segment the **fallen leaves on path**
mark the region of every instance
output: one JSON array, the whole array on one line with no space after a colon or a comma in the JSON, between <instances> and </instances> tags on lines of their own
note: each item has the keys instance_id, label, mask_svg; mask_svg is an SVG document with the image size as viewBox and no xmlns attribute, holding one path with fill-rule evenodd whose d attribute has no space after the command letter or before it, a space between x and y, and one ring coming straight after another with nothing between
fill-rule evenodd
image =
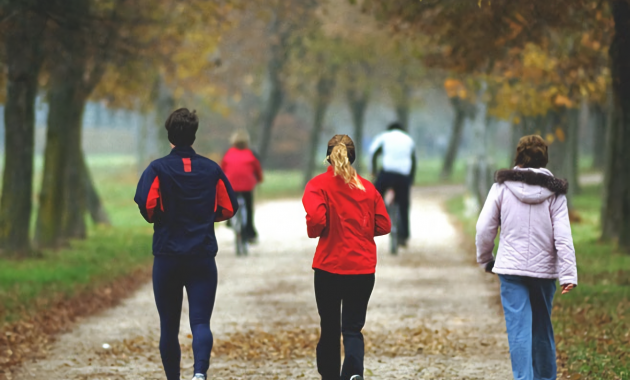
<instances>
[{"instance_id":1,"label":"fallen leaves on path","mask_svg":"<svg viewBox=\"0 0 630 380\"><path fill-rule=\"evenodd\" d=\"M261 330L250 330L229 334L226 338L215 339L212 357L233 360L243 360L252 361L259 360L272 361L301 359L305 358L310 359L314 358L317 342L319 338L319 329L311 328L279 329L270 332ZM434 330L422 327L395 330L388 333L370 331L364 332L367 352L371 355L388 357L445 354L453 353L464 348L450 338L450 332L446 330ZM130 361L139 356L144 356L151 361L159 362L158 342L149 338L139 336L120 342L110 343L111 349L101 349L97 351L101 365L118 365L122 362ZM191 349L191 342L183 342L181 346L185 357Z\"/></svg>"},{"instance_id":2,"label":"fallen leaves on path","mask_svg":"<svg viewBox=\"0 0 630 380\"><path fill-rule=\"evenodd\" d=\"M11 369L29 358L41 358L46 356L48 348L55 334L69 329L79 318L91 315L113 306L132 293L150 277L150 269L141 269L123 278L119 278L114 282L103 287L88 291L69 299L63 299L57 302L54 306L27 319L3 326L0 330L0 380L11 379Z\"/></svg>"}]
</instances>

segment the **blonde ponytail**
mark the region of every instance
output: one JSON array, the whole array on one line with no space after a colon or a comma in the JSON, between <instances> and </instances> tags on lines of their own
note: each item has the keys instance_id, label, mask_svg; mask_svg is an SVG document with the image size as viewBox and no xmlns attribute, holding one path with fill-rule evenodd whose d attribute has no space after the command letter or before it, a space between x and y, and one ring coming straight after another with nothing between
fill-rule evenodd
<instances>
[{"instance_id":1,"label":"blonde ponytail","mask_svg":"<svg viewBox=\"0 0 630 380\"><path fill-rule=\"evenodd\" d=\"M344 182L354 189L355 187L365 192L365 188L358 176L356 171L352 166L348 157L348 151L346 146L344 143L340 143L334 146L328 158L333 168L335 176L339 176L343 178Z\"/></svg>"}]
</instances>

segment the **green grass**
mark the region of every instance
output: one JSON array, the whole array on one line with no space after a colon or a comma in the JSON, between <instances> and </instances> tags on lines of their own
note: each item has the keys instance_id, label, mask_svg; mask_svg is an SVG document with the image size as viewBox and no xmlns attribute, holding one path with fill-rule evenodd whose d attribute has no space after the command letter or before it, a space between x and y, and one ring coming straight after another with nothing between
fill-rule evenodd
<instances>
[{"instance_id":1,"label":"green grass","mask_svg":"<svg viewBox=\"0 0 630 380\"><path fill-rule=\"evenodd\" d=\"M612 244L599 242L599 212L601 205L601 190L599 186L585 188L574 200L575 208L581 218L580 222L572 225L578 265L579 285L574 291L564 296L556 295L554 310L554 323L558 352L563 372L574 375L581 375L581 379L630 379L630 254L618 253ZM475 219L465 218L463 196L450 200L447 208L463 222L464 230L469 236L474 236Z\"/></svg>"},{"instance_id":2,"label":"green grass","mask_svg":"<svg viewBox=\"0 0 630 380\"><path fill-rule=\"evenodd\" d=\"M264 181L256 188L256 200L260 200L284 198L292 198L301 197L303 190L303 183L304 175L302 171L296 170L266 170L264 173Z\"/></svg>"},{"instance_id":3,"label":"green grass","mask_svg":"<svg viewBox=\"0 0 630 380\"><path fill-rule=\"evenodd\" d=\"M429 158L431 159L418 160L416 173L415 184L421 186L427 186L448 183L464 183L466 175L466 161L462 159L456 161L453 170L451 179L445 181L440 178L441 169L443 164L442 159L436 158Z\"/></svg>"},{"instance_id":4,"label":"green grass","mask_svg":"<svg viewBox=\"0 0 630 380\"><path fill-rule=\"evenodd\" d=\"M96 185L112 221L111 227L89 225L89 239L82 241L74 241L67 248L56 251L45 251L38 257L20 260L0 259L0 324L16 320L27 314L42 310L55 301L107 284L148 265L152 259L151 250L151 228L140 215L133 200L136 183L136 168L130 158L116 156L90 157L88 161L92 171Z\"/></svg>"}]
</instances>

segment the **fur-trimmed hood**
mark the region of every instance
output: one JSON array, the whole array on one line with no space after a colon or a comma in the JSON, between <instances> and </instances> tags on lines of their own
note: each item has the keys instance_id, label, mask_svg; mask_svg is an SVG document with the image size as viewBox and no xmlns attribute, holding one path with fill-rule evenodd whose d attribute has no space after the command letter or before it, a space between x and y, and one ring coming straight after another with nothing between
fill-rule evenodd
<instances>
[{"instance_id":1,"label":"fur-trimmed hood","mask_svg":"<svg viewBox=\"0 0 630 380\"><path fill-rule=\"evenodd\" d=\"M516 197L523 202L533 204L540 203L554 195L566 194L568 190L568 183L566 180L557 178L547 169L519 168L517 167L513 169L506 169L497 171L495 175L495 181L500 184L505 184Z\"/></svg>"}]
</instances>

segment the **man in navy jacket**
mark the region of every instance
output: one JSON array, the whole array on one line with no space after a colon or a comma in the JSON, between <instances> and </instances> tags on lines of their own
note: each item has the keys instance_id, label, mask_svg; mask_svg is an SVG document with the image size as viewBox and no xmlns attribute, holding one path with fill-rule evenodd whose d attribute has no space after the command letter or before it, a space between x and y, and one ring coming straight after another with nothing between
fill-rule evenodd
<instances>
[{"instance_id":1,"label":"man in navy jacket","mask_svg":"<svg viewBox=\"0 0 630 380\"><path fill-rule=\"evenodd\" d=\"M180 353L178 337L184 287L186 287L189 303L191 328L193 333L194 379L206 380L213 340L210 328L210 321L216 293L217 273L215 258L218 248L214 230L214 223L232 218L238 207L236 196L227 178L218 164L211 160L195 153L192 147L198 127L198 119L194 111L184 108L174 111L164 124L173 148L170 154L152 162L144 172L138 184L134 200L147 221L154 224L153 249L154 258L153 283L156 303L161 323L160 350L167 380L180 380Z\"/></svg>"}]
</instances>

